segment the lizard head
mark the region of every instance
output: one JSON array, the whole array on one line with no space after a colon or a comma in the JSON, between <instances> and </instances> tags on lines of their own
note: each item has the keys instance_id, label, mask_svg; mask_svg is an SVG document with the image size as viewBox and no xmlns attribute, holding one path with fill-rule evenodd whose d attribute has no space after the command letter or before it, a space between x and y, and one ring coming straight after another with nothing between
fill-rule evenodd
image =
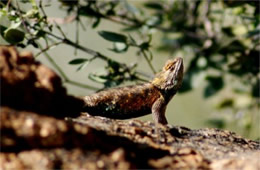
<instances>
[{"instance_id":1,"label":"lizard head","mask_svg":"<svg viewBox=\"0 0 260 170\"><path fill-rule=\"evenodd\" d=\"M162 90L170 91L172 90L176 92L180 87L182 83L183 75L183 59L181 58L177 58L173 60L168 60L164 66L162 71L158 73L152 81L152 84L158 88Z\"/></svg>"}]
</instances>

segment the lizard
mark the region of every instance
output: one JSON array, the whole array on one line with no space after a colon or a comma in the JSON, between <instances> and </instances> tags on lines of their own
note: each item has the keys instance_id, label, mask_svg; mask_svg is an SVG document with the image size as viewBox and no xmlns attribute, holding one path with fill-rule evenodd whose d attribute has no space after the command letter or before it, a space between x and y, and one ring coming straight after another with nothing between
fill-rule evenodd
<instances>
[{"instance_id":1,"label":"lizard","mask_svg":"<svg viewBox=\"0 0 260 170\"><path fill-rule=\"evenodd\" d=\"M161 72L160 72L149 82L137 85L128 86L108 89L83 97L84 105L82 111L87 113L93 116L99 116L116 119L126 119L138 117L152 113L152 117L155 123L159 123L164 125L168 124L167 120L165 116L166 107L169 102L176 93L180 87L182 83L183 77L183 71L184 67L182 58L176 58L175 60L171 59L166 62Z\"/></svg>"}]
</instances>

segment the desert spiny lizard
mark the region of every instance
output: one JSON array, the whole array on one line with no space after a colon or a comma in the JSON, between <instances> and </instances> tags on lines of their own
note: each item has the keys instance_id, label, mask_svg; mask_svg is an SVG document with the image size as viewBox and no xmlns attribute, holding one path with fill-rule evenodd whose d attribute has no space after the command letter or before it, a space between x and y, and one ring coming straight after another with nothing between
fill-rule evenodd
<instances>
[{"instance_id":1,"label":"desert spiny lizard","mask_svg":"<svg viewBox=\"0 0 260 170\"><path fill-rule=\"evenodd\" d=\"M155 123L167 124L165 113L166 107L168 103L175 94L180 87L182 83L183 75L183 58L177 58L173 60L168 60L164 66L162 71L158 73L152 81L143 84L123 87L113 88L106 90L84 97L85 104L82 110L94 116L99 116L117 119L125 119L138 117L152 113L152 116Z\"/></svg>"}]
</instances>

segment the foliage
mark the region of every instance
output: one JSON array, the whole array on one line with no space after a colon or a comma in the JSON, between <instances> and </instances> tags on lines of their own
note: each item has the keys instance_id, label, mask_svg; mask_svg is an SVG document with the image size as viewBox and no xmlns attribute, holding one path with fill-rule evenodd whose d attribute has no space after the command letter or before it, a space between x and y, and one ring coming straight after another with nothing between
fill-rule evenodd
<instances>
[{"instance_id":1,"label":"foliage","mask_svg":"<svg viewBox=\"0 0 260 170\"><path fill-rule=\"evenodd\" d=\"M221 1L143 1L139 4L131 1L118 1L114 0L108 1L59 0L61 6L61 10L66 10L71 22L75 22L77 27L84 26L81 22L82 18L90 18L92 29L96 29L103 20L107 20L124 26L123 33L115 32L111 32L104 30L97 33L106 40L114 44L111 50L116 53L126 53L131 46L136 49L138 54L144 57L150 67L152 72L156 72L151 63L152 57L151 48L161 51L168 52L174 56L182 56L188 63L182 89L179 91L183 93L194 89L201 82L205 82L204 95L205 98L215 96L222 91L230 93L230 97L226 96L220 99L218 109L225 110L232 107L234 113L234 117L243 112L243 116L250 117L250 112L255 109L259 109L259 84L260 80L259 67L259 53L260 47L259 43L260 29L260 25L259 4L255 1L235 1L231 0ZM57 46L60 44L65 44L90 54L93 58L78 58L68 62L73 66L78 66L78 70L84 69L86 65L97 59L103 60L108 64L105 68L106 72L97 74L90 74L89 78L94 81L104 84L104 87L116 86L128 81L147 81L147 77L136 70L136 65L131 66L118 62L103 54L83 46L78 43L78 34L75 41L68 38L63 32L59 25L54 22L49 22L48 17L44 11L45 6L50 5L47 1L43 6L43 1L30 0L18 2L1 1L0 20L5 21L9 24L0 24L1 35L8 43L22 47L26 47L30 45L40 49L40 54L43 53L50 59L47 52L50 48ZM85 87L94 89L96 88L71 81L59 67L59 70L66 82ZM151 41L155 32L161 34L161 42L156 47ZM221 118L208 122L216 126L225 127L226 121ZM237 101L241 96L246 96L251 101L246 104L242 105ZM24 11L20 8L21 3L31 4L31 10ZM254 119L251 114L251 120L243 126L250 129L250 124ZM44 49L39 42L40 39L45 39ZM59 36L53 33L54 28L60 31ZM133 38L132 34L138 34L137 38Z\"/></svg>"}]
</instances>

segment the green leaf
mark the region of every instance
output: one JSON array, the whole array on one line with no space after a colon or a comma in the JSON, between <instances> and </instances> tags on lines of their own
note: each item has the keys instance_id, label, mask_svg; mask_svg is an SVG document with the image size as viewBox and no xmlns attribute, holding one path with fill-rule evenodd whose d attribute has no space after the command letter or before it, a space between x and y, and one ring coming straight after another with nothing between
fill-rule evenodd
<instances>
[{"instance_id":1,"label":"green leaf","mask_svg":"<svg viewBox=\"0 0 260 170\"><path fill-rule=\"evenodd\" d=\"M114 43L114 45L113 49L108 49L110 50L117 53L122 53L127 51L129 46L127 44L123 43Z\"/></svg>"},{"instance_id":2,"label":"green leaf","mask_svg":"<svg viewBox=\"0 0 260 170\"><path fill-rule=\"evenodd\" d=\"M206 87L204 91L204 97L206 98L212 96L217 93L217 92L223 88L224 84L223 78L219 76L210 76L206 77L207 82L208 80L208 85Z\"/></svg>"},{"instance_id":3,"label":"green leaf","mask_svg":"<svg viewBox=\"0 0 260 170\"><path fill-rule=\"evenodd\" d=\"M163 6L159 3L153 2L148 2L144 4L145 7L157 10L163 10Z\"/></svg>"},{"instance_id":4,"label":"green leaf","mask_svg":"<svg viewBox=\"0 0 260 170\"><path fill-rule=\"evenodd\" d=\"M137 9L139 8L137 8L133 5L127 2L128 1L123 1L124 3L125 8L130 12L134 14L138 14L141 12Z\"/></svg>"},{"instance_id":5,"label":"green leaf","mask_svg":"<svg viewBox=\"0 0 260 170\"><path fill-rule=\"evenodd\" d=\"M10 27L8 28L18 29L22 23L22 21L18 21L20 22L12 22Z\"/></svg>"},{"instance_id":6,"label":"green leaf","mask_svg":"<svg viewBox=\"0 0 260 170\"><path fill-rule=\"evenodd\" d=\"M148 50L150 46L149 42L143 42L140 46L141 49L144 50Z\"/></svg>"},{"instance_id":7,"label":"green leaf","mask_svg":"<svg viewBox=\"0 0 260 170\"><path fill-rule=\"evenodd\" d=\"M23 17L28 18L26 17L31 18L33 19L34 18L39 18L39 13L38 9L32 9L28 11L27 10L26 14L23 15Z\"/></svg>"},{"instance_id":8,"label":"green leaf","mask_svg":"<svg viewBox=\"0 0 260 170\"><path fill-rule=\"evenodd\" d=\"M46 34L47 33L42 30L39 30L35 32L36 36L39 37L44 37Z\"/></svg>"},{"instance_id":9,"label":"green leaf","mask_svg":"<svg viewBox=\"0 0 260 170\"><path fill-rule=\"evenodd\" d=\"M88 76L90 80L94 81L95 82L101 83L105 83L107 80L103 78L102 77L101 75L90 73L92 74L88 74L90 75Z\"/></svg>"},{"instance_id":10,"label":"green leaf","mask_svg":"<svg viewBox=\"0 0 260 170\"><path fill-rule=\"evenodd\" d=\"M127 37L124 35L112 32L106 31L100 31L97 33L105 39L109 41L116 42L126 43L125 44L127 43Z\"/></svg>"},{"instance_id":11,"label":"green leaf","mask_svg":"<svg viewBox=\"0 0 260 170\"><path fill-rule=\"evenodd\" d=\"M74 59L69 62L69 64L74 65L76 65L84 63L88 61L88 59L82 58L76 58L78 59Z\"/></svg>"},{"instance_id":12,"label":"green leaf","mask_svg":"<svg viewBox=\"0 0 260 170\"><path fill-rule=\"evenodd\" d=\"M260 79L258 78L256 82L253 84L251 92L253 97L258 98L260 97Z\"/></svg>"},{"instance_id":13,"label":"green leaf","mask_svg":"<svg viewBox=\"0 0 260 170\"><path fill-rule=\"evenodd\" d=\"M225 99L218 104L217 108L221 109L224 108L233 107L234 103L233 99L231 98L227 98L229 99Z\"/></svg>"},{"instance_id":14,"label":"green leaf","mask_svg":"<svg viewBox=\"0 0 260 170\"><path fill-rule=\"evenodd\" d=\"M256 30L250 31L248 32L247 37L247 38L255 36L259 36L260 32L260 29L254 29Z\"/></svg>"},{"instance_id":15,"label":"green leaf","mask_svg":"<svg viewBox=\"0 0 260 170\"><path fill-rule=\"evenodd\" d=\"M86 61L86 62L82 64L78 67L76 71L79 71L86 67L89 63L89 61Z\"/></svg>"},{"instance_id":16,"label":"green leaf","mask_svg":"<svg viewBox=\"0 0 260 170\"><path fill-rule=\"evenodd\" d=\"M96 28L99 24L101 20L99 17L97 17L95 22L92 24L92 28Z\"/></svg>"},{"instance_id":17,"label":"green leaf","mask_svg":"<svg viewBox=\"0 0 260 170\"><path fill-rule=\"evenodd\" d=\"M35 42L35 39L29 39L27 43L28 46L30 44L36 48L39 48L38 44Z\"/></svg>"},{"instance_id":18,"label":"green leaf","mask_svg":"<svg viewBox=\"0 0 260 170\"><path fill-rule=\"evenodd\" d=\"M149 18L146 22L146 25L150 26L154 26L158 25L162 23L162 16L158 15L157 16L153 16Z\"/></svg>"},{"instance_id":19,"label":"green leaf","mask_svg":"<svg viewBox=\"0 0 260 170\"><path fill-rule=\"evenodd\" d=\"M225 120L217 118L213 119L211 119L207 121L207 125L208 124L214 127L223 129L226 125L226 124Z\"/></svg>"},{"instance_id":20,"label":"green leaf","mask_svg":"<svg viewBox=\"0 0 260 170\"><path fill-rule=\"evenodd\" d=\"M8 28L2 25L0 25L0 33L3 37L4 35L4 31Z\"/></svg>"},{"instance_id":21,"label":"green leaf","mask_svg":"<svg viewBox=\"0 0 260 170\"><path fill-rule=\"evenodd\" d=\"M5 30L4 33L4 39L8 42L12 44L16 44L24 40L25 34L25 33L17 29L13 28L9 28Z\"/></svg>"},{"instance_id":22,"label":"green leaf","mask_svg":"<svg viewBox=\"0 0 260 170\"><path fill-rule=\"evenodd\" d=\"M20 0L20 2L25 3L29 3L31 1L29 0Z\"/></svg>"},{"instance_id":23,"label":"green leaf","mask_svg":"<svg viewBox=\"0 0 260 170\"><path fill-rule=\"evenodd\" d=\"M141 28L142 28L142 25L140 24L136 24L138 25L128 26L122 29L122 31L130 32L131 31L136 31Z\"/></svg>"}]
</instances>

